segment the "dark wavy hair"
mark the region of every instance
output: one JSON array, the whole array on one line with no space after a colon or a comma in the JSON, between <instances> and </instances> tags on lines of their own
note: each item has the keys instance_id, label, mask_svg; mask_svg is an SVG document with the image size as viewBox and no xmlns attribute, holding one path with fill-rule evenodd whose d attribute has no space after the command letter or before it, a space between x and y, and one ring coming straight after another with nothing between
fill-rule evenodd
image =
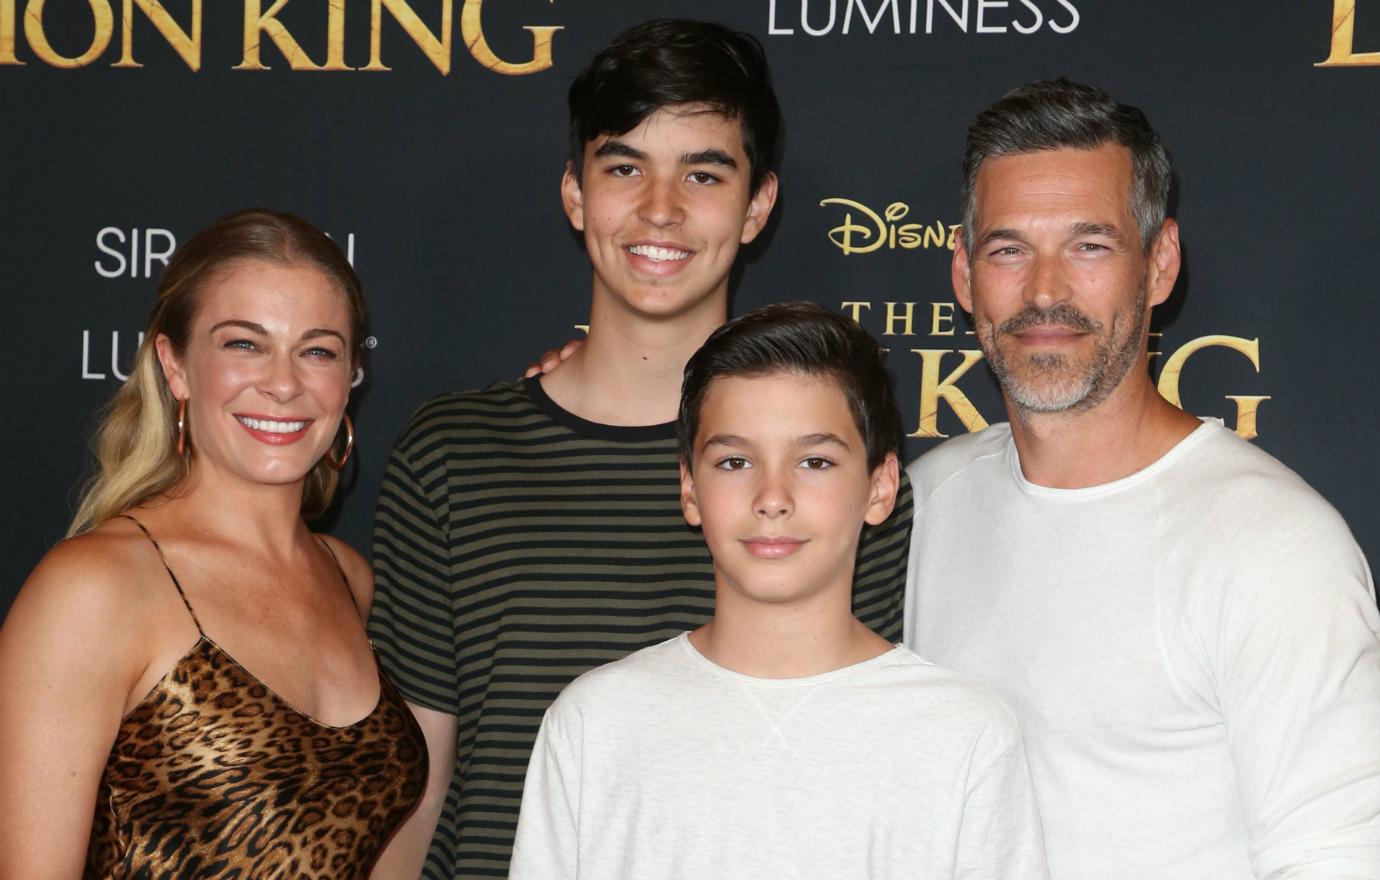
<instances>
[{"instance_id":1,"label":"dark wavy hair","mask_svg":"<svg viewBox=\"0 0 1380 880\"><path fill-rule=\"evenodd\" d=\"M843 391L857 429L864 440L869 470L875 470L889 454L900 451L900 419L883 353L876 340L855 321L810 301L779 303L760 308L731 321L717 329L689 361L684 372L677 428L680 454L687 468L693 465L693 445L705 396L714 380L731 377L755 377L785 372L833 378Z\"/></svg>"},{"instance_id":2,"label":"dark wavy hair","mask_svg":"<svg viewBox=\"0 0 1380 880\"><path fill-rule=\"evenodd\" d=\"M626 134L659 109L679 105L703 105L715 112L739 121L750 168L750 191L755 194L768 174L778 168L782 120L762 46L753 36L712 23L678 19L659 19L640 24L619 34L573 81L568 96L570 123L568 159L576 180L580 182L585 144L605 134Z\"/></svg>"}]
</instances>

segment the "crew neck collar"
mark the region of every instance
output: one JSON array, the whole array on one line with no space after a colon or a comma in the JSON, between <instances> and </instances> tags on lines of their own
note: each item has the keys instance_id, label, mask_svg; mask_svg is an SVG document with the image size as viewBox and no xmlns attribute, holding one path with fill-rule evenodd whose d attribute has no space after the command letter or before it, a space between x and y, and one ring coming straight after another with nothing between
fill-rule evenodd
<instances>
[{"instance_id":1,"label":"crew neck collar","mask_svg":"<svg viewBox=\"0 0 1380 880\"><path fill-rule=\"evenodd\" d=\"M1008 441L1007 458L1013 479L1022 492L1033 497L1074 501L1105 496L1128 490L1166 471L1217 430L1224 430L1223 422L1217 418L1199 417L1202 423L1150 465L1134 473L1110 482L1079 488L1053 488L1033 483L1025 477L1021 468L1018 452L1013 435Z\"/></svg>"},{"instance_id":2,"label":"crew neck collar","mask_svg":"<svg viewBox=\"0 0 1380 880\"><path fill-rule=\"evenodd\" d=\"M522 380L522 387L536 406L557 423L578 434L591 438L619 442L638 442L674 440L676 436L676 423L671 422L642 426L626 426L608 425L587 420L563 408L548 396L541 384L540 376Z\"/></svg>"},{"instance_id":3,"label":"crew neck collar","mask_svg":"<svg viewBox=\"0 0 1380 880\"><path fill-rule=\"evenodd\" d=\"M895 645L889 650L874 657L846 666L809 676L792 678L764 678L736 672L715 663L700 652L689 639L690 632L685 632L676 638L694 663L716 676L759 688L787 689L816 686L847 677L864 670L893 664L909 653L902 645Z\"/></svg>"}]
</instances>

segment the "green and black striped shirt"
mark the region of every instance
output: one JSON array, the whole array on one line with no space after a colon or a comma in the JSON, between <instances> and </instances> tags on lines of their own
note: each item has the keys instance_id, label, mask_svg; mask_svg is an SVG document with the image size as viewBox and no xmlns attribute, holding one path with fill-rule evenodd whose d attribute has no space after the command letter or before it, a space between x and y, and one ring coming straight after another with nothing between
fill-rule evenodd
<instances>
[{"instance_id":1,"label":"green and black striped shirt","mask_svg":"<svg viewBox=\"0 0 1380 880\"><path fill-rule=\"evenodd\" d=\"M369 628L386 670L409 701L458 716L458 760L423 876L429 878L506 877L528 758L544 712L563 687L581 673L705 623L714 608L712 562L701 535L681 518L675 426L615 427L586 422L554 405L536 381L496 384L484 390L446 395L426 403L411 419L393 452L380 490L373 547L377 586ZM908 481L890 520L864 530L855 582L854 609L858 617L891 642L899 641L912 502Z\"/></svg>"}]
</instances>

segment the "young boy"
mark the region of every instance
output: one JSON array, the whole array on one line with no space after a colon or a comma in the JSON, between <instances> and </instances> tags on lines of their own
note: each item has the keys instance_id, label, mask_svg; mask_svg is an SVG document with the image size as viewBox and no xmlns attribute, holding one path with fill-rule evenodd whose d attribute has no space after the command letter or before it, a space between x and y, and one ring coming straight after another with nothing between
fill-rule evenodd
<instances>
[{"instance_id":1,"label":"young boy","mask_svg":"<svg viewBox=\"0 0 1380 880\"><path fill-rule=\"evenodd\" d=\"M1022 743L1012 712L993 695L877 636L849 611L855 555L863 524L880 524L892 511L898 488L898 419L879 347L856 323L811 303L761 308L717 330L686 366L678 425L681 456L681 504L687 523L700 527L713 559L717 603L711 620L700 628L587 673L566 688L546 714L528 772L510 877L519 880L562 878L1002 878L1045 878L1042 841Z\"/></svg>"},{"instance_id":2,"label":"young boy","mask_svg":"<svg viewBox=\"0 0 1380 880\"><path fill-rule=\"evenodd\" d=\"M502 877L506 872L528 758L543 713L563 686L586 670L705 622L713 608L713 570L703 543L680 516L674 423L684 362L727 317L728 281L739 247L759 234L774 205L780 117L762 49L752 37L705 23L663 20L634 27L594 58L570 88L570 159L560 186L569 221L583 233L593 271L589 337L581 351L549 376L436 398L414 414L394 450L380 492L373 552L378 585L369 628L385 667L413 708L427 737L431 770L424 801L383 858L380 874L415 877L424 855L426 878ZM855 605L862 620L890 638L899 638L910 515L908 495L893 518L868 533L861 552Z\"/></svg>"}]
</instances>

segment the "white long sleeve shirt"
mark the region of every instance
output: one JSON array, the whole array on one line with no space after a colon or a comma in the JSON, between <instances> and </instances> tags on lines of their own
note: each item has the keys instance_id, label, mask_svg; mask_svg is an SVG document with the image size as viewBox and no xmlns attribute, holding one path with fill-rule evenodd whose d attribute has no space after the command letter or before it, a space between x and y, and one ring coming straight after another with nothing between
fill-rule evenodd
<instances>
[{"instance_id":1,"label":"white long sleeve shirt","mask_svg":"<svg viewBox=\"0 0 1380 880\"><path fill-rule=\"evenodd\" d=\"M1043 821L1051 876L1057 880L1210 880L1380 877L1380 620L1368 566L1340 516L1289 469L1216 423L1205 423L1156 463L1125 479L1087 489L1061 490L1032 485L1023 475L1007 424L945 443L909 467L917 501L907 596L906 643L933 660L987 682L1015 708L1023 728Z\"/></svg>"}]
</instances>

